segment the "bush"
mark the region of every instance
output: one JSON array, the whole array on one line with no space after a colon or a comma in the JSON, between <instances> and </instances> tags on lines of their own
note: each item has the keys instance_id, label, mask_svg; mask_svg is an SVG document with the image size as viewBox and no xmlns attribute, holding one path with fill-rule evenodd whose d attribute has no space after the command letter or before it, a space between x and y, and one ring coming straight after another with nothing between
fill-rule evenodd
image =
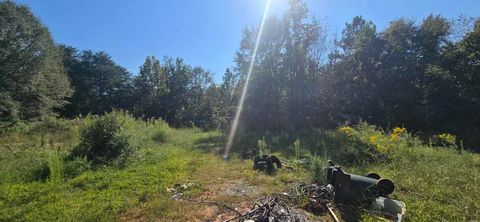
<instances>
[{"instance_id":1,"label":"bush","mask_svg":"<svg viewBox=\"0 0 480 222\"><path fill-rule=\"evenodd\" d=\"M166 132L163 130L158 130L152 135L152 139L156 142L160 144L165 143L166 141Z\"/></svg>"},{"instance_id":2,"label":"bush","mask_svg":"<svg viewBox=\"0 0 480 222\"><path fill-rule=\"evenodd\" d=\"M64 162L64 176L67 178L73 178L87 171L91 168L90 163L86 158L87 157L77 157L72 160L68 160Z\"/></svg>"},{"instance_id":3,"label":"bush","mask_svg":"<svg viewBox=\"0 0 480 222\"><path fill-rule=\"evenodd\" d=\"M80 144L73 149L69 159L80 157L85 158L94 165L110 165L113 163L117 165L121 165L125 163L128 156L134 152L134 147L131 145L130 136L126 134L117 112L112 112L100 117L94 118L90 121L81 129Z\"/></svg>"},{"instance_id":4,"label":"bush","mask_svg":"<svg viewBox=\"0 0 480 222\"><path fill-rule=\"evenodd\" d=\"M365 164L376 161L382 158L383 155L377 150L375 145L369 143L360 133L360 132L353 128L348 126L342 126L335 131L327 133L327 144L326 148L327 154L334 162L350 166L360 164ZM361 132L366 131L366 129L360 129ZM362 124L361 124L356 127L362 127Z\"/></svg>"}]
</instances>

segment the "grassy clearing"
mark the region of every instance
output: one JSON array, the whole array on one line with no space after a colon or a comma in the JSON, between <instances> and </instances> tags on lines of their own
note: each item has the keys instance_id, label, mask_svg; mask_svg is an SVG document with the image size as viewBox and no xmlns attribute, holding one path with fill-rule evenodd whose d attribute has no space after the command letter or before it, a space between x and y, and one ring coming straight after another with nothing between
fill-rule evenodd
<instances>
[{"instance_id":1,"label":"grassy clearing","mask_svg":"<svg viewBox=\"0 0 480 222\"><path fill-rule=\"evenodd\" d=\"M392 196L407 203L407 221L471 221L480 219L480 155L462 151L453 145L441 146L425 145L404 130L385 132L365 124L354 127L343 127L333 131L317 131L288 136L265 137L265 142L270 150L281 157L292 169L283 169L272 175L252 170L252 162L248 160L242 161L236 155L229 161L223 161L217 153L224 142L219 132L214 131L206 132L199 129L171 129L161 121L139 121L120 113L118 118L123 119L125 129L132 138L132 144L140 149L130 157L125 167L109 166L85 169L75 176L64 175L69 162L62 162L64 157L78 142L79 128L93 117L62 122L69 125L69 133L61 135L51 132L40 135L29 125L2 133L0 155L0 221L63 221L80 220L84 221L141 220L176 221L209 220L226 211L200 204L170 199L171 193L166 190L176 184L194 184L183 192L185 197L202 200L214 200L236 207L248 206L250 201L262 195L283 190L289 187L297 180L307 181L324 165L325 155L329 155L349 172L363 174L373 171L393 180L398 187ZM230 195L228 190L239 185L246 187L251 192L244 195ZM293 160L300 157L310 158L317 163L307 167L295 164ZM364 214L363 220L377 220ZM42 142L42 136L44 141L52 140L52 146ZM311 158L314 153L320 156ZM339 153L331 155L335 151Z\"/></svg>"}]
</instances>

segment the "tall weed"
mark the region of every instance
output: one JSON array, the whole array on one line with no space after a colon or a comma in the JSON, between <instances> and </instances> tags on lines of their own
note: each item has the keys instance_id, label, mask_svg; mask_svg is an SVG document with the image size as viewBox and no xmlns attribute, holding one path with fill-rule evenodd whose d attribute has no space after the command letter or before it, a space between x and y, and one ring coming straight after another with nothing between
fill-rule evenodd
<instances>
[{"instance_id":1,"label":"tall weed","mask_svg":"<svg viewBox=\"0 0 480 222\"><path fill-rule=\"evenodd\" d=\"M300 140L297 138L293 144L294 149L295 153L295 158L298 159L300 158Z\"/></svg>"},{"instance_id":2,"label":"tall weed","mask_svg":"<svg viewBox=\"0 0 480 222\"><path fill-rule=\"evenodd\" d=\"M58 152L51 152L48 156L49 179L48 181L53 184L57 185L61 183L63 180L63 157L62 159Z\"/></svg>"},{"instance_id":3,"label":"tall weed","mask_svg":"<svg viewBox=\"0 0 480 222\"><path fill-rule=\"evenodd\" d=\"M268 155L270 152L270 151L267 146L267 143L264 137L262 139L257 141L257 146L259 153L260 156L264 155Z\"/></svg>"}]
</instances>

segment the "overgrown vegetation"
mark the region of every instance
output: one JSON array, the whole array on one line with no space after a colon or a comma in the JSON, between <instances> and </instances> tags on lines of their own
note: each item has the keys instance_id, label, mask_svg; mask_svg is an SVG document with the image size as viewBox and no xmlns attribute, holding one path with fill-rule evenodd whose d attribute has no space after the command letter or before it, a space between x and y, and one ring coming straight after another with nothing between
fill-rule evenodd
<instances>
[{"instance_id":1,"label":"overgrown vegetation","mask_svg":"<svg viewBox=\"0 0 480 222\"><path fill-rule=\"evenodd\" d=\"M94 118L87 118L86 125L81 129L80 140L80 144L73 149L70 155L72 159L77 157L84 158L96 165L107 165L114 161L118 165L122 165L126 160L126 158L134 152L136 148L131 145L130 136L126 134L124 128L124 123L119 120L115 112L114 113L106 114L100 117Z\"/></svg>"},{"instance_id":2,"label":"overgrown vegetation","mask_svg":"<svg viewBox=\"0 0 480 222\"><path fill-rule=\"evenodd\" d=\"M320 130L291 136L290 141L271 135L256 141L260 147L269 148L271 153L281 157L291 169L282 169L271 175L253 170L251 160L241 161L233 157L229 162L223 162L219 155L214 155L216 147L222 146L219 132L203 132L197 129L170 129L162 120L138 120L125 113L115 112L102 117L88 117L65 122L75 136L81 137L83 133L74 133L93 126L95 121L117 121L130 137L130 145L140 148L127 158L124 166L114 164L100 167L93 165L86 157L64 158L83 141L78 138L62 145L60 150L54 147L41 147L41 137L29 137L30 132L23 128L34 128L28 124L4 135L0 138L16 136L18 143L5 150L8 141L2 140L0 162L0 220L70 220L74 219L89 220L117 220L128 216L130 211L141 211L145 218L164 220L197 220L202 209L188 202L180 204L172 201L166 189L176 183L195 183L195 187L185 193L192 199L216 191L216 187L241 179L253 185L263 193L278 192L291 186L293 181L302 180L324 181L326 160L331 159L344 166L348 172L360 174L375 172L394 181L397 187L393 197L407 202L407 221L436 221L444 219L450 221L466 221L480 218L479 193L475 191L480 189L480 156L448 145L432 145L422 142L402 127L389 131L365 124L343 126L331 131ZM234 205L240 200L221 194L216 194L219 201ZM297 160L307 158L309 165L300 164ZM157 135L165 135L164 142L158 143ZM301 147L299 156L291 147ZM180 208L185 213L181 215L174 213ZM48 133L44 136L55 138L54 133ZM337 147L338 153L332 147L336 144L342 144ZM37 144L25 148L25 144ZM323 144L317 147L309 144ZM358 150L347 148L351 146Z\"/></svg>"}]
</instances>

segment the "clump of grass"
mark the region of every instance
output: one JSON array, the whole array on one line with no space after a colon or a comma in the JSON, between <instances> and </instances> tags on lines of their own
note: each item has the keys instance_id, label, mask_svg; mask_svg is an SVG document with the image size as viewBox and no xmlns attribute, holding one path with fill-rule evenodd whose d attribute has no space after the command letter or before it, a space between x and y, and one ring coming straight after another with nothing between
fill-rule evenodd
<instances>
[{"instance_id":1,"label":"clump of grass","mask_svg":"<svg viewBox=\"0 0 480 222\"><path fill-rule=\"evenodd\" d=\"M152 139L156 142L160 144L162 144L166 142L166 138L167 136L165 131L161 130L157 131L153 134Z\"/></svg>"},{"instance_id":2,"label":"clump of grass","mask_svg":"<svg viewBox=\"0 0 480 222\"><path fill-rule=\"evenodd\" d=\"M264 136L263 138L257 141L257 146L259 153L260 156L265 155L269 155L270 153L270 149L269 151L267 143Z\"/></svg>"},{"instance_id":3,"label":"clump of grass","mask_svg":"<svg viewBox=\"0 0 480 222\"><path fill-rule=\"evenodd\" d=\"M300 158L300 140L297 138L293 144L294 149L295 153L295 158L298 159Z\"/></svg>"},{"instance_id":4,"label":"clump of grass","mask_svg":"<svg viewBox=\"0 0 480 222\"><path fill-rule=\"evenodd\" d=\"M40 122L34 123L33 122L33 126L29 133L31 135L38 135L40 140L40 146L45 147L54 148L55 144L60 143L71 140L73 136L73 131L72 126L69 121L53 117L49 117Z\"/></svg>"},{"instance_id":5,"label":"clump of grass","mask_svg":"<svg viewBox=\"0 0 480 222\"><path fill-rule=\"evenodd\" d=\"M308 167L312 181L324 184L326 183L326 170L325 170L327 162L325 158L317 155L314 155L309 158L309 163Z\"/></svg>"},{"instance_id":6,"label":"clump of grass","mask_svg":"<svg viewBox=\"0 0 480 222\"><path fill-rule=\"evenodd\" d=\"M58 184L62 183L63 179L63 161L59 154L56 152L51 152L48 156L49 179L48 181L53 184L59 185Z\"/></svg>"}]
</instances>

